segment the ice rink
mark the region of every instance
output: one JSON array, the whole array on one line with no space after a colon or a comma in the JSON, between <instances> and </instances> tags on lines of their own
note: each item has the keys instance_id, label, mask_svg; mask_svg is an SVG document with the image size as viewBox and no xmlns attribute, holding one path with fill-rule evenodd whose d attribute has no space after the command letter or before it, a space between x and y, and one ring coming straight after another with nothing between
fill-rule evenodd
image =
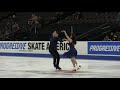
<instances>
[{"instance_id":1,"label":"ice rink","mask_svg":"<svg viewBox=\"0 0 120 90\"><path fill-rule=\"evenodd\" d=\"M52 61L53 61L52 58L41 58L23 57L10 57L0 56L0 78L120 78L120 61L114 61L96 60L81 60L83 59L77 60L79 65L83 66L82 67L79 71L75 72L72 72L73 67L71 62L70 59L61 59L60 65L63 70L62 71L58 71L53 68Z\"/></svg>"}]
</instances>

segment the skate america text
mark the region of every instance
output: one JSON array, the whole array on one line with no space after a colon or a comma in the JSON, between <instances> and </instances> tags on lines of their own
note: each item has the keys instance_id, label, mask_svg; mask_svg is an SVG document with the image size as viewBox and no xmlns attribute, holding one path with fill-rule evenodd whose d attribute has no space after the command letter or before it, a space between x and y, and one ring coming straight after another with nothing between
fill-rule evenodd
<instances>
[{"instance_id":1,"label":"skate america text","mask_svg":"<svg viewBox=\"0 0 120 90\"><path fill-rule=\"evenodd\" d=\"M0 43L0 49L20 49L24 50L26 46L26 43L14 43L9 42L5 43Z\"/></svg>"},{"instance_id":2,"label":"skate america text","mask_svg":"<svg viewBox=\"0 0 120 90\"><path fill-rule=\"evenodd\" d=\"M89 51L115 51L119 52L120 50L120 45L91 45Z\"/></svg>"},{"instance_id":3,"label":"skate america text","mask_svg":"<svg viewBox=\"0 0 120 90\"><path fill-rule=\"evenodd\" d=\"M45 43L43 42L39 43L41 42L37 43L33 43L29 42L28 45L28 49L31 50L49 50L49 43ZM57 46L57 50L69 50L69 48L68 43L58 43Z\"/></svg>"}]
</instances>

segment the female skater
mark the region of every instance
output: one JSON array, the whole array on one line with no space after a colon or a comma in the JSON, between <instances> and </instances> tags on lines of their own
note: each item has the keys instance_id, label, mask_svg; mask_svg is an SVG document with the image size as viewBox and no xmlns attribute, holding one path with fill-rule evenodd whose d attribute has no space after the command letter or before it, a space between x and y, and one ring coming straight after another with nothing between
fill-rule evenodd
<instances>
[{"instance_id":1,"label":"female skater","mask_svg":"<svg viewBox=\"0 0 120 90\"><path fill-rule=\"evenodd\" d=\"M70 50L69 51L64 53L64 55L68 57L69 59L70 57L74 68L73 67L73 71L79 70L81 66L78 66L77 63L76 59L75 59L77 55L77 51L74 46L76 43L76 38L74 34L73 36L73 34L69 37L65 30L61 32L65 32L64 33L67 39L63 39L64 41L68 41L69 42Z\"/></svg>"}]
</instances>

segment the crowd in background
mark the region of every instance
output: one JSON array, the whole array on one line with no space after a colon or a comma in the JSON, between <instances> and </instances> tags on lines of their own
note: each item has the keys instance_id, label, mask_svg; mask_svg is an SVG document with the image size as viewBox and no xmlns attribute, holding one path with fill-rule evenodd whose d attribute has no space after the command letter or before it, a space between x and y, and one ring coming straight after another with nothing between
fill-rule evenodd
<instances>
[{"instance_id":1,"label":"crowd in background","mask_svg":"<svg viewBox=\"0 0 120 90\"><path fill-rule=\"evenodd\" d=\"M120 41L119 37L117 36L115 32L112 32L108 33L105 37L103 41Z\"/></svg>"},{"instance_id":2,"label":"crowd in background","mask_svg":"<svg viewBox=\"0 0 120 90\"><path fill-rule=\"evenodd\" d=\"M63 19L64 13L65 12L56 12L56 15L54 16L45 18L39 15L37 15L34 13L33 13L26 19L26 23L28 27L29 28L27 28L29 32L33 33L37 33L41 31L41 29L42 29L46 26L44 25L48 25L57 21L57 23L64 23L64 21L68 21L70 25L71 24L74 24L70 22L72 21L70 20L74 21L74 20L76 21L80 21L82 17L83 19L84 17L81 12L76 12L73 14L64 18ZM8 18L4 27L4 35L8 35L9 33L21 30L21 27L17 19L18 19L16 14L14 14ZM105 36L104 41L119 41L119 37L113 32L111 32ZM116 20L114 21L117 21L119 27L120 25L120 12L119 12L116 17ZM96 13L97 16L99 13ZM73 23L75 24L77 22Z\"/></svg>"},{"instance_id":3,"label":"crowd in background","mask_svg":"<svg viewBox=\"0 0 120 90\"><path fill-rule=\"evenodd\" d=\"M5 32L6 36L9 32L13 32L16 31L20 29L19 27L19 23L18 25L16 18L16 15L13 15L9 17L6 23L5 30Z\"/></svg>"}]
</instances>

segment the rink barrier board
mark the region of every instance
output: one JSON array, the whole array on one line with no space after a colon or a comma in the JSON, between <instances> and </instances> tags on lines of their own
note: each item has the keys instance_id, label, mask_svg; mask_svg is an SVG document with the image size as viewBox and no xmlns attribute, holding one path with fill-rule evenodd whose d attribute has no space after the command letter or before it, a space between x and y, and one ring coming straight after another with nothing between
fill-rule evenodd
<instances>
[{"instance_id":1,"label":"rink barrier board","mask_svg":"<svg viewBox=\"0 0 120 90\"><path fill-rule=\"evenodd\" d=\"M95 41L97 42L88 42L87 46L88 44L88 54L87 52L88 56L90 54L96 54L109 55L120 55L120 42L115 42L117 41L111 42L106 42L100 41L102 42Z\"/></svg>"},{"instance_id":2,"label":"rink barrier board","mask_svg":"<svg viewBox=\"0 0 120 90\"><path fill-rule=\"evenodd\" d=\"M120 60L120 42L108 41L109 42L104 41L98 42L100 41L78 41L75 47L76 48L78 53L77 58L80 59L87 59L104 60ZM0 41L0 54L2 56L17 56L21 57L19 56L26 57L41 57L50 58L51 56L48 49L46 49L48 46L49 41ZM66 58L62 56L63 53L67 51L69 46L68 47L67 42L63 42L65 43L58 43L58 48L59 50L58 51L61 56L61 58ZM17 48L15 48L15 46L12 48L6 49L2 48L3 45L1 43L19 43L21 44L17 44L15 45L20 45L22 46L21 48L23 49ZM29 50L29 46L33 44L28 44L30 43L40 43L40 51L39 49L35 49ZM64 50L62 50L59 48L64 48ZM111 46L113 47L108 47Z\"/></svg>"},{"instance_id":3,"label":"rink barrier board","mask_svg":"<svg viewBox=\"0 0 120 90\"><path fill-rule=\"evenodd\" d=\"M77 58L79 60L83 59L96 60L120 60L120 56L100 56L86 55L78 55ZM38 57L41 58L39 57L46 58L51 58L53 57L49 54L35 54L21 53L0 53L0 56L10 56L23 57ZM67 58L62 55L59 56L62 58Z\"/></svg>"}]
</instances>

